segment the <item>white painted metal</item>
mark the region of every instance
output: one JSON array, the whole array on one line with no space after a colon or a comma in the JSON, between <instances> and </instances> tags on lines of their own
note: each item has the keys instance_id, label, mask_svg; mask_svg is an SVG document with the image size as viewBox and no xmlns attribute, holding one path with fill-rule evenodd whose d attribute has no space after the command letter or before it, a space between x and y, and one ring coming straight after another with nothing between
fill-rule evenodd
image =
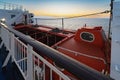
<instances>
[{"instance_id":1,"label":"white painted metal","mask_svg":"<svg viewBox=\"0 0 120 80\"><path fill-rule=\"evenodd\" d=\"M112 39L112 46L111 49L112 47L111 52L111 70L110 74L111 72L110 76L116 80L120 80L120 35L119 37L120 31L120 2L114 2L113 5L113 14L112 27L112 31L111 29L112 33L112 37L111 35Z\"/></svg>"},{"instance_id":2,"label":"white painted metal","mask_svg":"<svg viewBox=\"0 0 120 80\"><path fill-rule=\"evenodd\" d=\"M0 1L0 9L9 10L23 10L23 7L20 5L9 3L5 3L7 2Z\"/></svg>"},{"instance_id":3,"label":"white painted metal","mask_svg":"<svg viewBox=\"0 0 120 80\"><path fill-rule=\"evenodd\" d=\"M24 8L20 5L13 4L9 3L7 3L0 1L0 19L5 19L5 24L10 27L12 28L14 27L10 25L15 24L23 23L24 25L25 21L25 15L27 15L27 23L31 23L32 18L31 17L30 15L34 15L31 13L31 14L27 11L22 9Z\"/></svg>"},{"instance_id":4,"label":"white painted metal","mask_svg":"<svg viewBox=\"0 0 120 80\"><path fill-rule=\"evenodd\" d=\"M33 58L32 49L33 51L32 46L28 45L27 54L27 72L28 76L27 74L27 80L34 80L33 77Z\"/></svg>"},{"instance_id":5,"label":"white painted metal","mask_svg":"<svg viewBox=\"0 0 120 80\"><path fill-rule=\"evenodd\" d=\"M12 55L8 54L2 66L3 67L5 67L7 65L9 60L11 56Z\"/></svg>"},{"instance_id":6,"label":"white painted metal","mask_svg":"<svg viewBox=\"0 0 120 80\"><path fill-rule=\"evenodd\" d=\"M64 80L71 80L65 75L55 67L54 66L42 57L33 51L33 56L38 58L39 60L42 61L42 63L45 63L43 64L44 68L46 69L46 67L45 66L49 67L51 71L51 70L57 74L58 75ZM36 64L34 64L35 66ZM44 65L44 64L46 64ZM45 73L44 74L45 75ZM53 76L55 76L53 75ZM39 64L39 63L38 63ZM45 71L44 72L45 72ZM51 74L50 74L51 75Z\"/></svg>"},{"instance_id":7,"label":"white painted metal","mask_svg":"<svg viewBox=\"0 0 120 80\"><path fill-rule=\"evenodd\" d=\"M0 45L0 49L3 45L3 40Z\"/></svg>"},{"instance_id":8,"label":"white painted metal","mask_svg":"<svg viewBox=\"0 0 120 80\"><path fill-rule=\"evenodd\" d=\"M2 24L0 24L1 28L0 27L1 31L1 37L7 49L8 51L9 49L10 54L9 52L10 56L14 59L13 60L16 64L18 68L23 76L25 80L35 80L36 78L40 80L40 79L45 80L47 79L45 79L46 77L46 72L45 74L46 68L49 68L50 76L50 80L52 80L54 75L52 74L53 72L57 74L60 78L60 80L62 79L65 80L70 80L69 77L68 77L60 71L54 66L49 62L37 53L33 51L32 46L28 45L28 46L24 44L24 43L20 41L18 37L15 37L13 33L9 32L8 30L1 26L3 26L8 27ZM8 58L7 58L4 63L6 66L8 59ZM35 62L37 59L37 63ZM37 75L36 73L37 71Z\"/></svg>"},{"instance_id":9,"label":"white painted metal","mask_svg":"<svg viewBox=\"0 0 120 80\"><path fill-rule=\"evenodd\" d=\"M9 50L10 48L10 35L9 31L4 28L1 28L1 38L5 46L8 46L6 47L7 49L7 50L11 51Z\"/></svg>"},{"instance_id":10,"label":"white painted metal","mask_svg":"<svg viewBox=\"0 0 120 80\"><path fill-rule=\"evenodd\" d=\"M20 67L23 73L23 75L27 77L27 67L28 69L27 65L27 60L28 62L27 58L28 59L27 57L28 53L27 55L28 51L27 53L28 47L17 38L14 38L14 46L15 44L14 48L14 52L15 50L14 56L13 56L15 60Z\"/></svg>"}]
</instances>

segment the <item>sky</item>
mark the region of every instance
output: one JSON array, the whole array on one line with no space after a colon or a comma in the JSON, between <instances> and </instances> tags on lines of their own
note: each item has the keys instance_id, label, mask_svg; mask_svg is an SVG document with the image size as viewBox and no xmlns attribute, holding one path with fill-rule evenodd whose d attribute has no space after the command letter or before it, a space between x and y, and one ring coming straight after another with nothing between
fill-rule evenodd
<instances>
[{"instance_id":1,"label":"sky","mask_svg":"<svg viewBox=\"0 0 120 80\"><path fill-rule=\"evenodd\" d=\"M28 10L33 13L37 16L46 16L61 17L67 17L78 16L88 14L100 12L107 10L111 9L110 8L110 0L4 0L4 2L12 3L22 5ZM102 14L104 15L100 15L92 16L93 17L109 17L109 14ZM120 1L120 0L117 0L119 1Z\"/></svg>"}]
</instances>

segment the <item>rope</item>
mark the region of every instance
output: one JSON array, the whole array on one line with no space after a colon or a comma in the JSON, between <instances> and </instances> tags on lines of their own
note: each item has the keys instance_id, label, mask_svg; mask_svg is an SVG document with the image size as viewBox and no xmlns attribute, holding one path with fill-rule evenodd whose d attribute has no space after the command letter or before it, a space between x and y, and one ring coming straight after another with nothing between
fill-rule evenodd
<instances>
[{"instance_id":1,"label":"rope","mask_svg":"<svg viewBox=\"0 0 120 80\"><path fill-rule=\"evenodd\" d=\"M100 14L109 13L111 11L107 10L104 10L106 11L96 13L88 14L79 16L75 16L66 18L63 19L75 18L80 17L84 17L94 15Z\"/></svg>"},{"instance_id":2,"label":"rope","mask_svg":"<svg viewBox=\"0 0 120 80\"><path fill-rule=\"evenodd\" d=\"M105 65L106 63L106 61L102 58L89 55L78 52L65 48L57 46L57 48L71 52L77 54L75 55L80 55L91 58L103 61Z\"/></svg>"},{"instance_id":3,"label":"rope","mask_svg":"<svg viewBox=\"0 0 120 80\"><path fill-rule=\"evenodd\" d=\"M41 20L54 20L65 19L76 18L89 16L100 14L110 13L109 12L111 11L109 10L104 10L106 11L96 13L88 14L77 16L68 17L60 18L36 18L34 19Z\"/></svg>"}]
</instances>

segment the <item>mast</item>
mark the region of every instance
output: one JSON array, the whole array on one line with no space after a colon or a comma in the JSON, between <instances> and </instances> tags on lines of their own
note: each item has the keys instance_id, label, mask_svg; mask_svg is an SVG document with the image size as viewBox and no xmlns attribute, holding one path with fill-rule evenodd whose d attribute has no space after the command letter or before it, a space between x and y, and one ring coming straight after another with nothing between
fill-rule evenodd
<instances>
[{"instance_id":1,"label":"mast","mask_svg":"<svg viewBox=\"0 0 120 80\"><path fill-rule=\"evenodd\" d=\"M109 22L108 35L108 39L112 38L110 37L111 31L110 32L111 28L111 24L113 12L112 14L113 6L113 4L114 0L111 0L110 8L111 6L110 13L110 17Z\"/></svg>"}]
</instances>

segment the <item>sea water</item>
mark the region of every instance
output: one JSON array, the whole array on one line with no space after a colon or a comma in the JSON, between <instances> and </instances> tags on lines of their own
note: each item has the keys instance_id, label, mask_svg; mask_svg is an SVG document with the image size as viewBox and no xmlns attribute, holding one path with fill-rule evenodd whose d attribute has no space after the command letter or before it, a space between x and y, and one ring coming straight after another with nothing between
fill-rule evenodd
<instances>
[{"instance_id":1,"label":"sea water","mask_svg":"<svg viewBox=\"0 0 120 80\"><path fill-rule=\"evenodd\" d=\"M102 26L106 33L107 31L108 33L109 23L109 18L71 18L69 19L65 19L63 20L64 24L64 29L72 30L76 30L86 25L87 26L89 27ZM48 21L46 17L45 19L39 19L36 21L38 22L34 21L36 25L37 22L37 24L42 25L53 27L56 27L62 29L62 19L48 19Z\"/></svg>"}]
</instances>

